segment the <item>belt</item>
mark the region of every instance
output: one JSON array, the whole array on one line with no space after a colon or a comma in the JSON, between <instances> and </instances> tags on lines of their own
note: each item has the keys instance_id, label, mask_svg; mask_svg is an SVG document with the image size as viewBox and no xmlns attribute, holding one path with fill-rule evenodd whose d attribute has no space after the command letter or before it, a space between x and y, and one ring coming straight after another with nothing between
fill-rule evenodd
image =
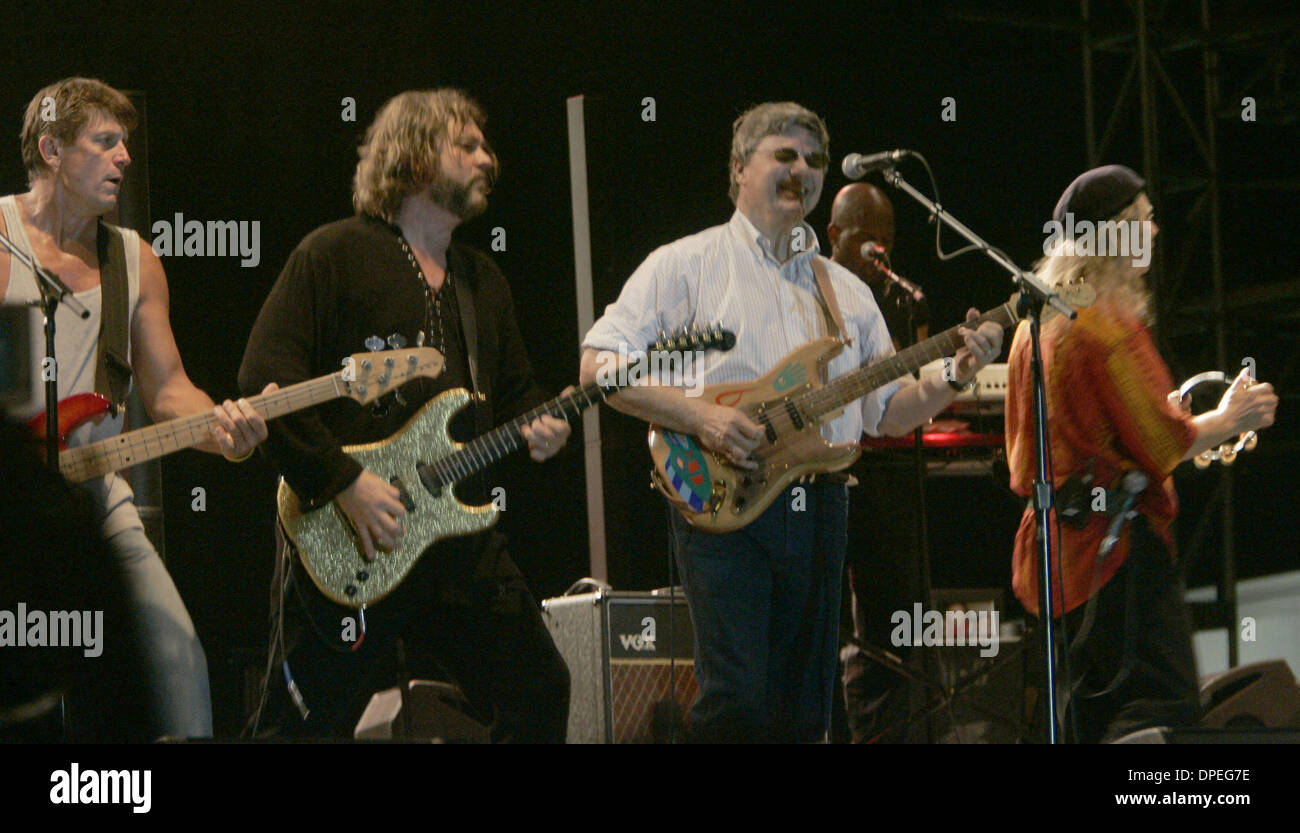
<instances>
[{"instance_id":1,"label":"belt","mask_svg":"<svg viewBox=\"0 0 1300 833\"><path fill-rule=\"evenodd\" d=\"M1056 502L1058 516L1063 523L1077 529L1085 528L1095 515L1112 516L1123 503L1126 494L1120 486L1105 490L1101 505L1105 508L1099 510L1093 508L1096 498L1102 496L1093 494L1093 480L1091 474L1073 476L1056 489ZM1033 506L1031 499L1026 506Z\"/></svg>"}]
</instances>

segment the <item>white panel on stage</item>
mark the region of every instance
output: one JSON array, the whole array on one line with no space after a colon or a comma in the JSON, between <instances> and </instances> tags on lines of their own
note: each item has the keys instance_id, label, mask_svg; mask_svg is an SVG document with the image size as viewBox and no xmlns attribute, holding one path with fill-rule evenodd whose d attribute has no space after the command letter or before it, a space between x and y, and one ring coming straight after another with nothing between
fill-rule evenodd
<instances>
[{"instance_id":1,"label":"white panel on stage","mask_svg":"<svg viewBox=\"0 0 1300 833\"><path fill-rule=\"evenodd\" d=\"M1239 665L1283 657L1293 669L1300 669L1300 570L1244 580L1237 584L1238 611ZM1220 628L1194 633L1194 643L1198 672L1201 676L1227 670L1228 655L1225 631ZM1209 602L1215 600L1215 589L1209 586L1189 589L1186 596L1188 602ZM1253 617L1255 640L1241 640L1242 620Z\"/></svg>"}]
</instances>

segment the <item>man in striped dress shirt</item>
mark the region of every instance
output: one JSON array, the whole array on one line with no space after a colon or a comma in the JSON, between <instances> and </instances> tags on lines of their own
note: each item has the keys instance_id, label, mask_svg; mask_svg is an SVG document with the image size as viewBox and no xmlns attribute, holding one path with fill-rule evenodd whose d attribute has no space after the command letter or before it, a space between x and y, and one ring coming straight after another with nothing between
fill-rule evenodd
<instances>
[{"instance_id":1,"label":"man in striped dress shirt","mask_svg":"<svg viewBox=\"0 0 1300 833\"><path fill-rule=\"evenodd\" d=\"M842 313L848 346L828 364L831 379L893 352L885 323L869 291L852 273L821 256L815 231L803 220L819 200L828 162L828 132L818 115L793 102L772 102L753 107L735 121L730 161L731 196L737 207L729 222L656 249L631 276L618 298L584 338L583 382L594 380L604 351L632 350L653 341L659 329L718 322L738 335L735 350L705 355L694 366L703 385L762 376L792 350L826 333L812 265L815 257L825 265ZM839 593L847 520L847 491L844 483L821 479L802 486L799 500L791 489L744 529L720 535L693 529L674 515L671 529L696 635L696 672L701 692L689 715L692 737L702 741L821 741L827 736L838 635ZM704 448L742 467L763 436L761 428L735 408L707 402L678 387L662 384L626 389L610 401L614 407L669 429L695 436ZM868 394L823 427L823 436L834 443L856 442L862 433L903 435L950 404L956 392L937 374L920 381L902 379ZM955 358L955 376L964 383L1001 351L1002 331L990 323L964 332L965 344Z\"/></svg>"}]
</instances>

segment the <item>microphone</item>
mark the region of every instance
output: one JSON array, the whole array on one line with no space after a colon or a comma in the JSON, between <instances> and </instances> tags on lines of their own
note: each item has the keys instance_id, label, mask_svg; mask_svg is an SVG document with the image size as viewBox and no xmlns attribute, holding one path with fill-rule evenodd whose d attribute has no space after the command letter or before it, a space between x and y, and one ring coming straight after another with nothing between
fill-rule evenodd
<instances>
[{"instance_id":1,"label":"microphone","mask_svg":"<svg viewBox=\"0 0 1300 833\"><path fill-rule=\"evenodd\" d=\"M1134 513L1133 508L1138 496L1149 485L1149 479L1144 473L1138 470L1131 470L1124 475L1120 485L1124 498L1119 510L1114 516L1101 543L1098 554L1098 560L1104 559L1118 542L1120 531L1125 521Z\"/></svg>"},{"instance_id":2,"label":"microphone","mask_svg":"<svg viewBox=\"0 0 1300 833\"><path fill-rule=\"evenodd\" d=\"M883 267L888 260L888 255L883 246L873 241L869 241L861 245L860 252L863 258L875 262L877 266Z\"/></svg>"},{"instance_id":3,"label":"microphone","mask_svg":"<svg viewBox=\"0 0 1300 833\"><path fill-rule=\"evenodd\" d=\"M876 170L891 167L913 152L903 149L897 149L868 155L852 153L847 155L842 162L842 172L848 179L857 180Z\"/></svg>"},{"instance_id":4,"label":"microphone","mask_svg":"<svg viewBox=\"0 0 1300 833\"><path fill-rule=\"evenodd\" d=\"M923 300L924 296L920 287L900 276L891 270L887 264L888 256L883 247L871 240L861 246L860 252L863 258L873 263L878 270L890 281L896 284L910 296L911 300L918 303Z\"/></svg>"}]
</instances>

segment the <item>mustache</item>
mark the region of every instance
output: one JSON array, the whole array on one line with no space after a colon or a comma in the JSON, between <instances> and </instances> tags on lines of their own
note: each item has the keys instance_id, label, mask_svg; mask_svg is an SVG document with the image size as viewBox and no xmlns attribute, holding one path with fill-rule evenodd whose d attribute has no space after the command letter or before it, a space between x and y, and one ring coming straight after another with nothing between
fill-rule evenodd
<instances>
[{"instance_id":1,"label":"mustache","mask_svg":"<svg viewBox=\"0 0 1300 833\"><path fill-rule=\"evenodd\" d=\"M812 191L812 185L796 177L792 177L778 184L778 190L796 190L803 196L809 195Z\"/></svg>"}]
</instances>

